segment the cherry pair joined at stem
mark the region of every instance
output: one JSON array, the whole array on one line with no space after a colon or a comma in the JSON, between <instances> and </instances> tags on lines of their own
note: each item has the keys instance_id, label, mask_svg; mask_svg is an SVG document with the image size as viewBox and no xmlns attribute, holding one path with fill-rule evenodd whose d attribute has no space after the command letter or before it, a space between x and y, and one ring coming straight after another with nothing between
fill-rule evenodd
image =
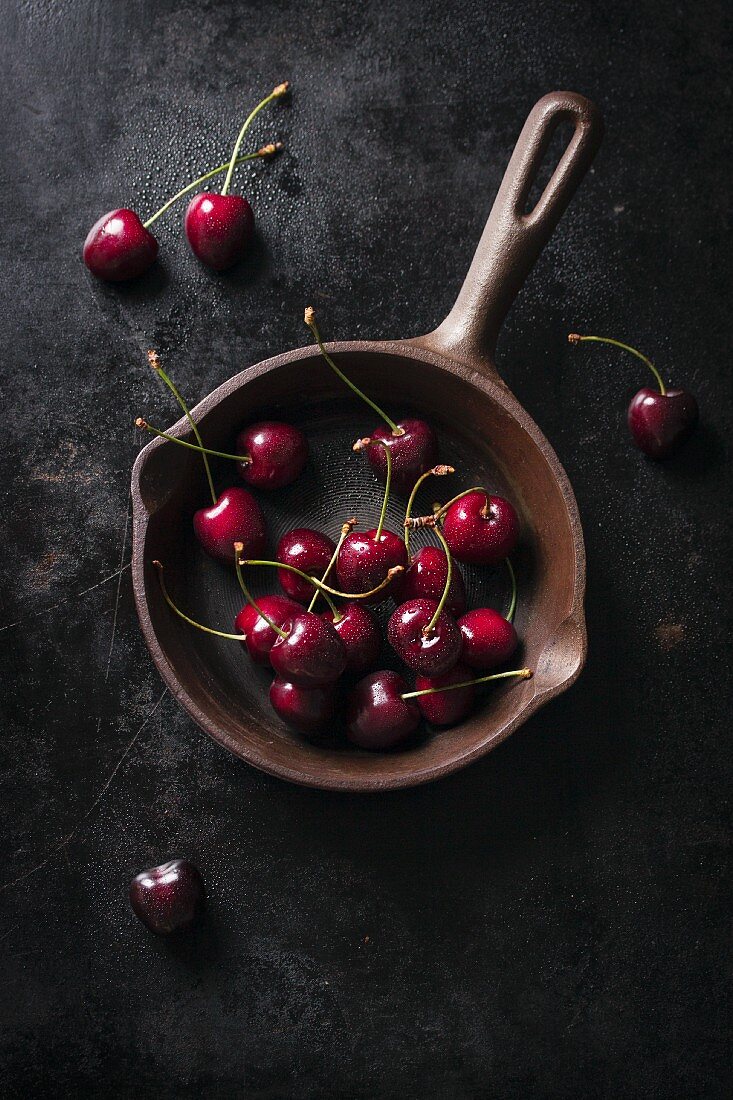
<instances>
[{"instance_id":1,"label":"cherry pair joined at stem","mask_svg":"<svg viewBox=\"0 0 733 1100\"><path fill-rule=\"evenodd\" d=\"M241 196L228 194L234 167L255 159L271 157L282 149L282 144L271 142L254 152L240 156L239 152L245 133L260 110L270 102L285 95L289 87L286 82L277 86L250 114L241 129L230 160L205 173L179 191L143 223L136 211L126 208L115 209L102 216L89 231L83 249L83 260L91 272L100 279L116 282L140 277L158 257L159 245L150 228L170 207L201 184L221 173L227 172L221 193L206 192L195 196L190 203L185 216L184 229L194 254L204 263L215 270L224 270L240 258L252 237L254 220L250 204Z\"/></svg>"},{"instance_id":2,"label":"cherry pair joined at stem","mask_svg":"<svg viewBox=\"0 0 733 1100\"><path fill-rule=\"evenodd\" d=\"M627 417L628 428L638 448L649 457L659 460L670 456L690 437L698 421L699 413L697 402L693 394L682 388L667 388L658 370L646 356L629 345L608 337L588 336L570 333L567 341L573 345L590 342L614 346L630 353L646 365L656 379L658 391L646 386L637 392L628 406Z\"/></svg>"}]
</instances>

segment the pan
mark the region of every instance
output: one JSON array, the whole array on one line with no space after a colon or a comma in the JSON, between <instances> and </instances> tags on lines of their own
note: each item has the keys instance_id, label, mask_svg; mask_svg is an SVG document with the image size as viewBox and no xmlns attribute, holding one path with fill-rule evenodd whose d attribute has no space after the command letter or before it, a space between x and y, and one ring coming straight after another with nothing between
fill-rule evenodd
<instances>
[{"instance_id":1,"label":"pan","mask_svg":"<svg viewBox=\"0 0 733 1100\"><path fill-rule=\"evenodd\" d=\"M239 645L186 628L165 606L152 561L164 561L169 587L179 605L199 620L229 631L242 601L232 572L203 555L192 533L191 515L208 497L199 455L160 438L143 447L133 469L133 588L142 631L157 668L172 694L209 735L244 761L284 779L317 788L367 792L418 785L456 771L490 751L578 678L587 654L584 613L585 555L578 511L569 481L551 446L497 373L493 356L502 320L596 154L604 126L595 105L574 93L553 92L533 107L516 145L462 289L448 317L429 335L398 340L329 343L328 352L359 386L397 419L412 415L427 419L437 431L443 460L457 469L449 489L430 478L413 514L430 513L438 484L443 499L477 483L510 499L519 513L523 535L513 559L520 586L516 625L523 647L518 660L534 669L535 677L488 692L476 711L458 726L443 732L428 733L400 751L381 754L306 740L284 728L268 704L268 676L248 663ZM306 473L292 486L261 498L273 549L281 535L295 526L317 527L335 538L347 516L358 515L363 528L375 525L383 489L351 444L374 427L361 404L339 381L313 345L265 360L225 382L199 404L193 413L207 446L230 452L238 429L247 422L270 418L296 423L307 432L312 454ZM469 606L500 606L509 591L504 570L464 570ZM537 202L528 210L528 200L553 134L561 123L569 123L573 132ZM404 513L404 499L392 497L387 524L399 533ZM274 571L261 569L254 592L274 591ZM184 418L170 432L190 442L190 427ZM216 471L222 488L232 483L231 464ZM429 531L417 531L413 543L431 539Z\"/></svg>"}]
</instances>

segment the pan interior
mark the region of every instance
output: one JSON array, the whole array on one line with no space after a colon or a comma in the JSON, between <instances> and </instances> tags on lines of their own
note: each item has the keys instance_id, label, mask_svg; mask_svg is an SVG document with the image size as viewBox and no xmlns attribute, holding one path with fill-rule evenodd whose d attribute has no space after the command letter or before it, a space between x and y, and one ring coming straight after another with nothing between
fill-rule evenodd
<instances>
[{"instance_id":1,"label":"pan interior","mask_svg":"<svg viewBox=\"0 0 733 1100\"><path fill-rule=\"evenodd\" d=\"M392 354L360 351L340 354L337 361L395 419L410 415L426 417L438 432L441 460L455 466L455 475L427 480L417 499L414 514L429 514L433 504L477 483L508 497L516 506L522 522L522 540L513 558L520 588L516 626L524 644L516 660L533 664L569 610L573 579L573 544L565 503L551 469L529 434L482 385L431 364ZM271 674L250 664L239 644L202 635L174 617L162 602L152 571L147 565L147 598L158 642L186 693L221 732L228 746L261 766L280 771L295 767L305 772L307 781L329 783L329 775L355 766L369 774L438 767L449 757L469 755L488 739L500 739L502 727L532 698L533 681L487 692L476 714L452 731L426 733L398 754L367 754L340 744L313 745L285 728L270 709L267 696ZM252 374L205 411L199 427L207 445L232 452L239 427L256 419L282 419L302 427L310 441L311 455L306 472L295 484L271 494L257 493L268 525L270 558L281 536L294 527L315 527L336 539L343 521L354 514L362 531L377 524L383 490L364 457L351 451L353 442L376 427L378 418L343 386L318 356L307 356ZM229 631L243 601L233 573L204 555L192 534L191 514L209 500L199 456L169 443L152 449L141 473L141 494L151 515L143 551L147 563L157 556L165 563L170 590L184 611L206 624ZM506 611L511 588L504 565L489 570L462 566L470 607L487 605ZM261 568L249 573L254 595L280 591L275 570ZM239 482L231 463L218 459L212 463L217 490ZM386 525L398 534L402 528L405 498L392 496ZM415 531L411 543L416 548L436 539L427 531ZM385 644L381 667L401 667ZM384 625L395 604L389 598L377 610Z\"/></svg>"}]
</instances>

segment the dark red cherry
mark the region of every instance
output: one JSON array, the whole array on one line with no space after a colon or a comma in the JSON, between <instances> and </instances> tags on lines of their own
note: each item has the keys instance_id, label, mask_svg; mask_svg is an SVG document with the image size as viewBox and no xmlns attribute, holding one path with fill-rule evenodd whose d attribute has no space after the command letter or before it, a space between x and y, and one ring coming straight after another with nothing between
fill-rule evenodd
<instances>
[{"instance_id":1,"label":"dark red cherry","mask_svg":"<svg viewBox=\"0 0 733 1100\"><path fill-rule=\"evenodd\" d=\"M140 276L152 265L157 256L159 248L157 240L143 224L138 215L130 209L121 208L103 215L90 229L83 247L83 260L87 267L96 277L109 281L122 281Z\"/></svg>"},{"instance_id":2,"label":"dark red cherry","mask_svg":"<svg viewBox=\"0 0 733 1100\"><path fill-rule=\"evenodd\" d=\"M460 657L462 641L460 632L453 617L442 610L429 634L423 631L430 623L438 605L436 601L424 599L413 599L403 604L395 610L388 621L387 636L389 642L403 661L409 667L426 675L436 676L446 672L456 664Z\"/></svg>"},{"instance_id":3,"label":"dark red cherry","mask_svg":"<svg viewBox=\"0 0 733 1100\"><path fill-rule=\"evenodd\" d=\"M240 195L204 192L197 195L190 202L186 212L184 223L185 233L193 252L201 262L216 271L223 271L230 267L242 257L252 237L254 229L254 217L249 202Z\"/></svg>"},{"instance_id":4,"label":"dark red cherry","mask_svg":"<svg viewBox=\"0 0 733 1100\"><path fill-rule=\"evenodd\" d=\"M306 686L332 684L344 672L347 661L345 648L333 626L315 613L303 611L300 607L298 613L281 625L287 636L278 638L270 653L270 662L279 678Z\"/></svg>"},{"instance_id":5,"label":"dark red cherry","mask_svg":"<svg viewBox=\"0 0 733 1100\"><path fill-rule=\"evenodd\" d=\"M392 486L398 493L408 495L419 476L435 465L438 459L438 444L434 431L425 421L412 418L405 418L397 423L397 427L404 433L396 436L388 425L380 425L371 434L371 439L379 439L389 446L392 463ZM371 466L382 482L386 480L386 459L383 447L366 447L367 457Z\"/></svg>"},{"instance_id":6,"label":"dark red cherry","mask_svg":"<svg viewBox=\"0 0 733 1100\"><path fill-rule=\"evenodd\" d=\"M346 671L355 674L363 674L375 665L381 649L381 636L378 622L374 614L360 603L349 601L339 608L340 619L336 620L333 613L330 609L321 613L321 617L331 623L341 639L346 651L347 659Z\"/></svg>"},{"instance_id":7,"label":"dark red cherry","mask_svg":"<svg viewBox=\"0 0 733 1100\"><path fill-rule=\"evenodd\" d=\"M203 879L197 868L187 859L175 859L160 865L144 870L133 878L129 891L130 903L135 914L149 930L159 935L164 935L190 925L203 912L206 894Z\"/></svg>"},{"instance_id":8,"label":"dark red cherry","mask_svg":"<svg viewBox=\"0 0 733 1100\"><path fill-rule=\"evenodd\" d=\"M643 387L633 398L629 406L627 417L629 429L636 444L642 452L654 459L663 459L674 453L690 436L698 422L699 412L696 399L689 391L682 389L667 389L665 395L649 387Z\"/></svg>"},{"instance_id":9,"label":"dark red cherry","mask_svg":"<svg viewBox=\"0 0 733 1100\"><path fill-rule=\"evenodd\" d=\"M459 664L448 672L436 677L417 676L415 682L415 690L440 689L456 684L467 683L467 686L443 692L439 690L434 694L416 697L415 701L427 721L436 726L449 726L463 720L473 710L476 690L474 683L468 683L472 677L471 671L465 665Z\"/></svg>"},{"instance_id":10,"label":"dark red cherry","mask_svg":"<svg viewBox=\"0 0 733 1100\"><path fill-rule=\"evenodd\" d=\"M203 549L212 557L228 565L234 565L233 542L243 542L243 557L258 557L264 552L266 541L266 530L264 518L258 502L246 489L233 487L221 492L215 504L195 511L193 519L194 532Z\"/></svg>"},{"instance_id":11,"label":"dark red cherry","mask_svg":"<svg viewBox=\"0 0 733 1100\"><path fill-rule=\"evenodd\" d=\"M376 751L393 748L406 740L418 727L420 720L420 711L413 700L405 700L400 696L409 689L400 675L390 669L369 674L357 683L350 695L347 714L347 736L350 742L361 748Z\"/></svg>"},{"instance_id":12,"label":"dark red cherry","mask_svg":"<svg viewBox=\"0 0 733 1100\"><path fill-rule=\"evenodd\" d=\"M512 623L492 608L478 608L467 612L457 621L463 640L461 661L472 669L486 671L499 665L510 658L516 649L518 642L516 631Z\"/></svg>"},{"instance_id":13,"label":"dark red cherry","mask_svg":"<svg viewBox=\"0 0 733 1100\"><path fill-rule=\"evenodd\" d=\"M367 592L377 587L384 579L391 568L408 564L404 540L388 530L383 530L379 539L375 540L376 528L366 532L351 532L344 540L340 549L336 567L340 591L351 593ZM369 602L379 602L390 589L386 588ZM382 447L369 449L382 451Z\"/></svg>"},{"instance_id":14,"label":"dark red cherry","mask_svg":"<svg viewBox=\"0 0 733 1100\"><path fill-rule=\"evenodd\" d=\"M259 664L270 665L270 653L279 636L276 632L251 604L247 603L237 615L235 621L235 629L246 637L245 646L252 660ZM280 628L294 616L302 612L301 606L285 596L274 595L261 597L257 602L259 609Z\"/></svg>"},{"instance_id":15,"label":"dark red cherry","mask_svg":"<svg viewBox=\"0 0 733 1100\"><path fill-rule=\"evenodd\" d=\"M283 535L278 544L276 556L278 562L297 568L311 576L321 579L335 551L335 542L320 532L307 528L297 528ZM309 603L314 593L314 588L309 582L288 570L278 570L278 579L282 588L288 596L303 603Z\"/></svg>"},{"instance_id":16,"label":"dark red cherry","mask_svg":"<svg viewBox=\"0 0 733 1100\"><path fill-rule=\"evenodd\" d=\"M628 408L627 417L628 427L637 446L648 456L655 459L667 458L685 442L696 426L699 415L696 399L690 392L679 388L667 389L660 373L648 357L635 348L614 338L572 333L568 337L569 343L576 345L589 342L622 349L644 363L656 379L659 389L643 388L634 396Z\"/></svg>"},{"instance_id":17,"label":"dark red cherry","mask_svg":"<svg viewBox=\"0 0 733 1100\"><path fill-rule=\"evenodd\" d=\"M508 556L515 547L519 533L519 521L513 506L502 497L488 495L481 491L468 493L450 505L445 514L443 522L443 533L453 556L461 562L478 565L494 565Z\"/></svg>"},{"instance_id":18,"label":"dark red cherry","mask_svg":"<svg viewBox=\"0 0 733 1100\"><path fill-rule=\"evenodd\" d=\"M276 489L289 485L299 477L307 462L309 451L308 443L303 431L292 425L274 421L265 421L245 427L237 436L236 453L250 456L250 462L238 464L239 473L243 480L253 487L268 490Z\"/></svg>"},{"instance_id":19,"label":"dark red cherry","mask_svg":"<svg viewBox=\"0 0 733 1100\"><path fill-rule=\"evenodd\" d=\"M391 587L391 595L398 604L416 598L425 598L440 602L447 579L447 559L443 549L435 546L425 546L418 550L405 573L394 578ZM466 610L466 594L463 576L454 564L451 583L444 609L457 618Z\"/></svg>"},{"instance_id":20,"label":"dark red cherry","mask_svg":"<svg viewBox=\"0 0 733 1100\"><path fill-rule=\"evenodd\" d=\"M333 684L317 686L306 686L277 678L272 681L269 694L271 705L282 721L292 728L305 735L311 735L323 732L334 720L336 692Z\"/></svg>"}]
</instances>

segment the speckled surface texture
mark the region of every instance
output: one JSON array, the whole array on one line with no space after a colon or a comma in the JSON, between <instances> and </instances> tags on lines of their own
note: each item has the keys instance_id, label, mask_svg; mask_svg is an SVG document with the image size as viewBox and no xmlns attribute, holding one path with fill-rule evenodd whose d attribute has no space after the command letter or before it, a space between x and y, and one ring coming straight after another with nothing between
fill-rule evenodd
<instances>
[{"instance_id":1,"label":"speckled surface texture","mask_svg":"<svg viewBox=\"0 0 733 1100\"><path fill-rule=\"evenodd\" d=\"M725 1095L726 821L723 808L729 763L725 602L731 553L723 508L729 415L731 21L723 3L473 3L466 0L381 4L2 0L2 226L3 525L2 686L0 1093L7 1097L306 1098L713 1098ZM291 787L249 769L207 739L163 690L138 632L129 583L128 491L137 413L170 423L171 407L145 365L145 349L157 346L186 394L198 398L237 370L304 341L302 307L312 300L331 338L404 336L430 330L455 297L518 131L535 99L561 86L598 100L608 125L603 150L507 321L497 356L504 377L556 447L576 490L588 544L590 661L579 683L479 764L437 785L381 797L344 797ZM181 210L160 226L163 263L136 286L112 288L93 282L78 258L86 229L107 208L128 204L147 214L196 171L225 159L244 110L283 77L297 89L291 106L260 117L257 138L282 137L289 149L276 164L239 170L262 232L252 260L225 278L200 269L180 235ZM653 466L631 448L622 422L627 399L646 380L629 361L564 344L569 329L588 328L635 342L699 398L704 425L679 459ZM179 854L199 864L211 892L209 923L189 939L154 940L130 914L125 893L133 872Z\"/></svg>"}]
</instances>

